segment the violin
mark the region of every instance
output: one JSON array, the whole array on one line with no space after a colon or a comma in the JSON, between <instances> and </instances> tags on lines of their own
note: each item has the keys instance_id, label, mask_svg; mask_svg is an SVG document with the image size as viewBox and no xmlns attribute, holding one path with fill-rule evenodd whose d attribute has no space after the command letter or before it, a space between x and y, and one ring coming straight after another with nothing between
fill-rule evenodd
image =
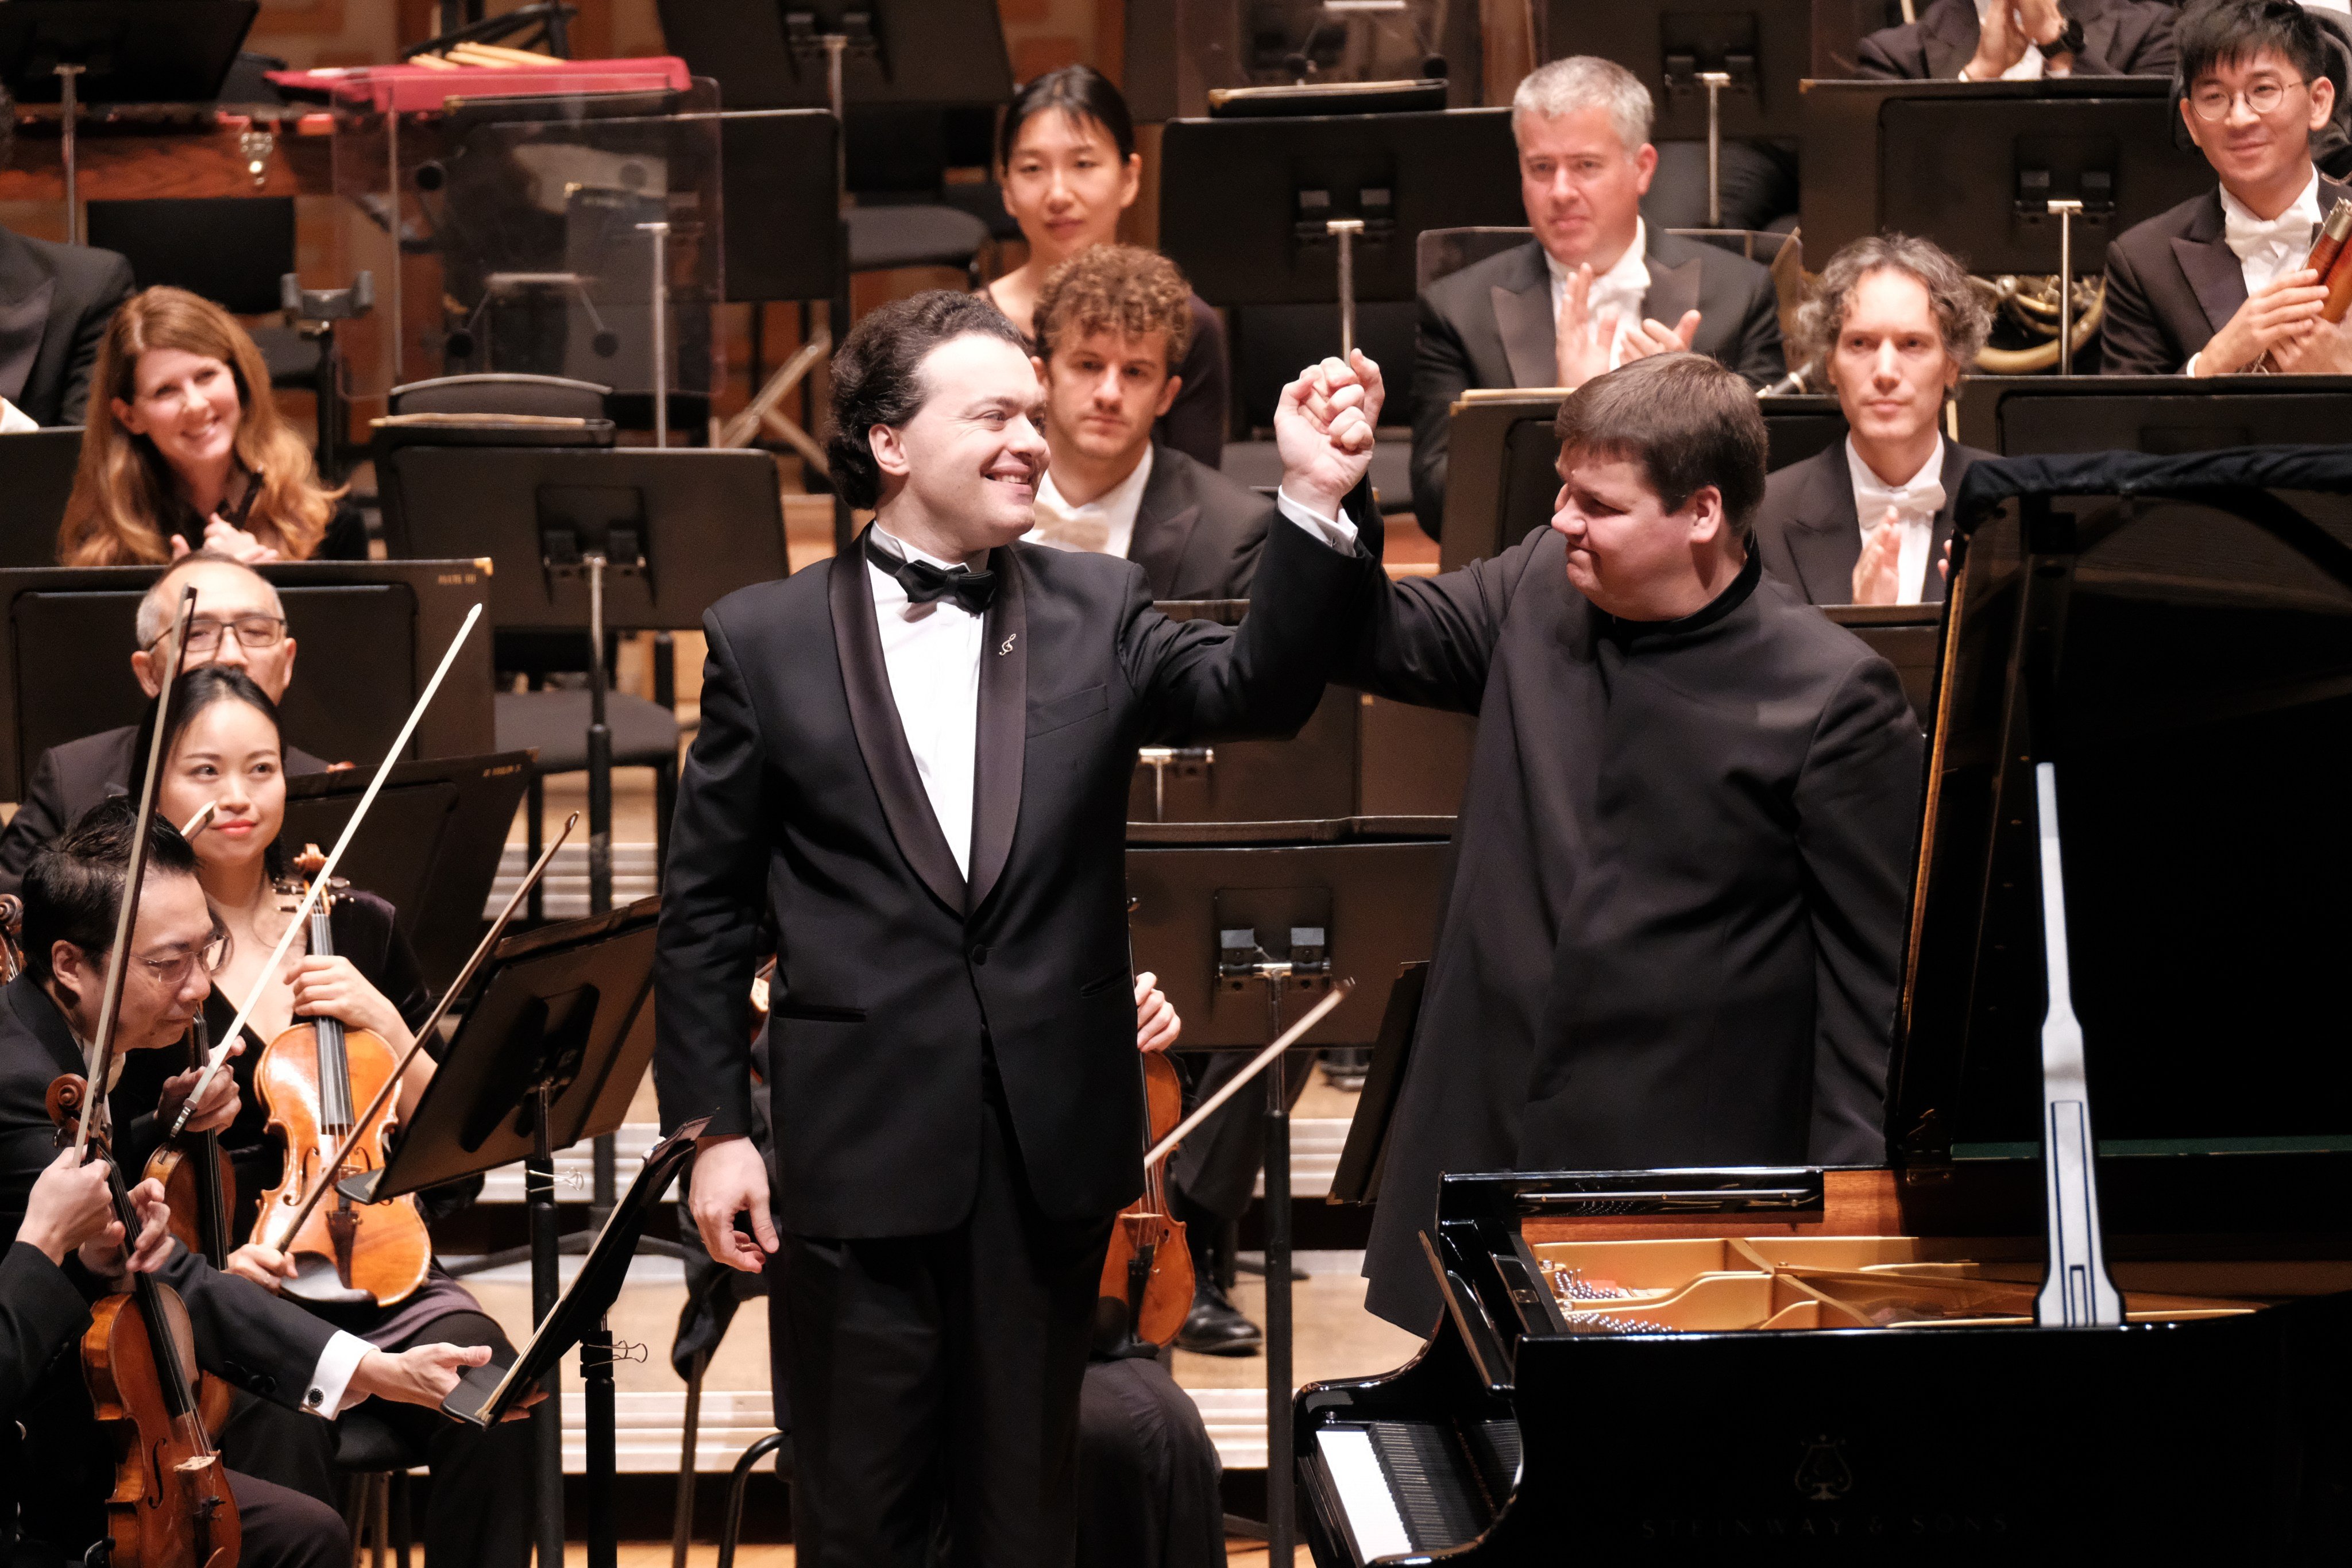
<instances>
[{"instance_id":1,"label":"violin","mask_svg":"<svg viewBox=\"0 0 2352 1568\"><path fill-rule=\"evenodd\" d=\"M205 1405L225 1404L226 1385L190 1377L195 1360L192 1326L181 1297L147 1273L131 1275L130 1289L95 1302L80 1347L95 1417L116 1444L116 1486L107 1503L110 1568L235 1568L241 1546L241 1522L224 1464L210 1440ZM86 1079L68 1072L51 1081L46 1103L62 1146L78 1136L88 1098ZM102 1136L93 1129L88 1140L109 1167L110 1194L128 1245L134 1244L142 1225Z\"/></svg>"},{"instance_id":2,"label":"violin","mask_svg":"<svg viewBox=\"0 0 2352 1568\"><path fill-rule=\"evenodd\" d=\"M283 1286L284 1293L314 1303L391 1305L404 1300L423 1284L433 1255L431 1238L413 1194L360 1207L340 1187L345 1178L381 1167L389 1152L396 1095L383 1093L402 1066L390 1044L371 1030L346 1028L338 1019L299 1019L264 1047L255 1071L255 1086L268 1114L267 1131L283 1140L285 1156L279 1183L262 1194L253 1240L278 1247L296 1262L298 1273ZM331 913L340 879L321 888L309 921L309 952L317 957L332 955ZM313 843L294 862L308 880L320 877L326 858ZM360 1129L358 1106L375 1107L372 1124ZM306 1202L321 1182L329 1184L328 1201ZM289 1220L298 1224L290 1235L280 1234ZM348 1144L349 1156L338 1164L337 1154Z\"/></svg>"},{"instance_id":3,"label":"violin","mask_svg":"<svg viewBox=\"0 0 2352 1568\"><path fill-rule=\"evenodd\" d=\"M1144 1194L1120 1212L1114 1224L1098 1290L1097 1322L1105 1329L1114 1317L1126 1331L1110 1337L1164 1347L1175 1337L1189 1312L1196 1286L1185 1225L1170 1214L1164 1160L1147 1164ZM1172 1131L1182 1115L1182 1083L1176 1068L1163 1053L1139 1054L1147 1102L1146 1151Z\"/></svg>"},{"instance_id":4,"label":"violin","mask_svg":"<svg viewBox=\"0 0 2352 1568\"><path fill-rule=\"evenodd\" d=\"M231 1204L236 1191L234 1169L215 1131L184 1132L160 1145L147 1161L142 1175L162 1184L170 1213L169 1232L193 1255L203 1256L215 1270L224 1268L230 1247ZM201 1412L208 1430L223 1426L229 1415L234 1394L230 1386L221 1380L205 1375L198 1382ZM207 1025L200 1015L194 1021L190 1037L192 1066L201 1067L207 1049Z\"/></svg>"}]
</instances>

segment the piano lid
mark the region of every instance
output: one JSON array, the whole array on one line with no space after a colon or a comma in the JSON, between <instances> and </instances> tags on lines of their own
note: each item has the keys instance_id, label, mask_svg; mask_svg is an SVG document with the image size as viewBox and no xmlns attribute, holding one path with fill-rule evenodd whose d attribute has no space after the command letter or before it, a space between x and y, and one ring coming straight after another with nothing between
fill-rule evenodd
<instances>
[{"instance_id":1,"label":"piano lid","mask_svg":"<svg viewBox=\"0 0 2352 1568\"><path fill-rule=\"evenodd\" d=\"M2340 986L2352 921L2352 448L2266 447L2163 458L2125 454L1979 463L1962 486L1921 849L1887 1101L1890 1144L1899 1164L2035 1154L2044 992L2032 766L2048 759L2057 769L2074 1005L2085 1032L2095 1131L2103 1154L2352 1154L2352 1047Z\"/></svg>"}]
</instances>

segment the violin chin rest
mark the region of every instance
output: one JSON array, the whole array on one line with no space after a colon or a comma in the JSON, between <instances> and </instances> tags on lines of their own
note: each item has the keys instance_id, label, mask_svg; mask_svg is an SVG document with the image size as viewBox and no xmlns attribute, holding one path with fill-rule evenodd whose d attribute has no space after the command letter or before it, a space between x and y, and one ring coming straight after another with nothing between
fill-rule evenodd
<instances>
[{"instance_id":1,"label":"violin chin rest","mask_svg":"<svg viewBox=\"0 0 2352 1568\"><path fill-rule=\"evenodd\" d=\"M297 1254L297 1274L281 1286L281 1294L315 1305L374 1306L378 1304L373 1293L343 1284L332 1260L314 1254Z\"/></svg>"}]
</instances>

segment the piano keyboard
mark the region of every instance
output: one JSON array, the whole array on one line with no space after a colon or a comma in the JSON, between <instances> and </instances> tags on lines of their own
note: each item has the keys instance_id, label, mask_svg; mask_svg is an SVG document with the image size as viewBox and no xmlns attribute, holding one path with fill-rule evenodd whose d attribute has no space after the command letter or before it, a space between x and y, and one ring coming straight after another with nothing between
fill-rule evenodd
<instances>
[{"instance_id":1,"label":"piano keyboard","mask_svg":"<svg viewBox=\"0 0 2352 1568\"><path fill-rule=\"evenodd\" d=\"M1462 1438L1453 1427L1434 1422L1377 1421L1322 1427L1316 1434L1319 1458L1348 1528L1349 1548L1359 1568L1386 1557L1459 1546L1481 1534L1516 1483L1519 1463L1519 1434L1509 1421L1485 1422L1470 1436L1475 1454L1465 1452Z\"/></svg>"}]
</instances>

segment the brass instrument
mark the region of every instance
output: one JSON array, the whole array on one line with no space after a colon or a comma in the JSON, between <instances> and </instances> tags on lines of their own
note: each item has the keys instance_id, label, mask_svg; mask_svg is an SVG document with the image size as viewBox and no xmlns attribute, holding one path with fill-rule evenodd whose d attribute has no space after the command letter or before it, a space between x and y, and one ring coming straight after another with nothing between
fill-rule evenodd
<instances>
[{"instance_id":1,"label":"brass instrument","mask_svg":"<svg viewBox=\"0 0 2352 1568\"><path fill-rule=\"evenodd\" d=\"M1970 281L1995 311L1995 336L2012 340L2011 344L1979 350L1975 368L1979 374L2013 375L2038 374L2055 369L2061 357L2058 331L2060 307L2057 275L2003 275L1991 278L1971 277ZM2072 300L2073 350L2079 355L2095 337L2104 316L2105 279L2102 275L2075 280Z\"/></svg>"}]
</instances>

